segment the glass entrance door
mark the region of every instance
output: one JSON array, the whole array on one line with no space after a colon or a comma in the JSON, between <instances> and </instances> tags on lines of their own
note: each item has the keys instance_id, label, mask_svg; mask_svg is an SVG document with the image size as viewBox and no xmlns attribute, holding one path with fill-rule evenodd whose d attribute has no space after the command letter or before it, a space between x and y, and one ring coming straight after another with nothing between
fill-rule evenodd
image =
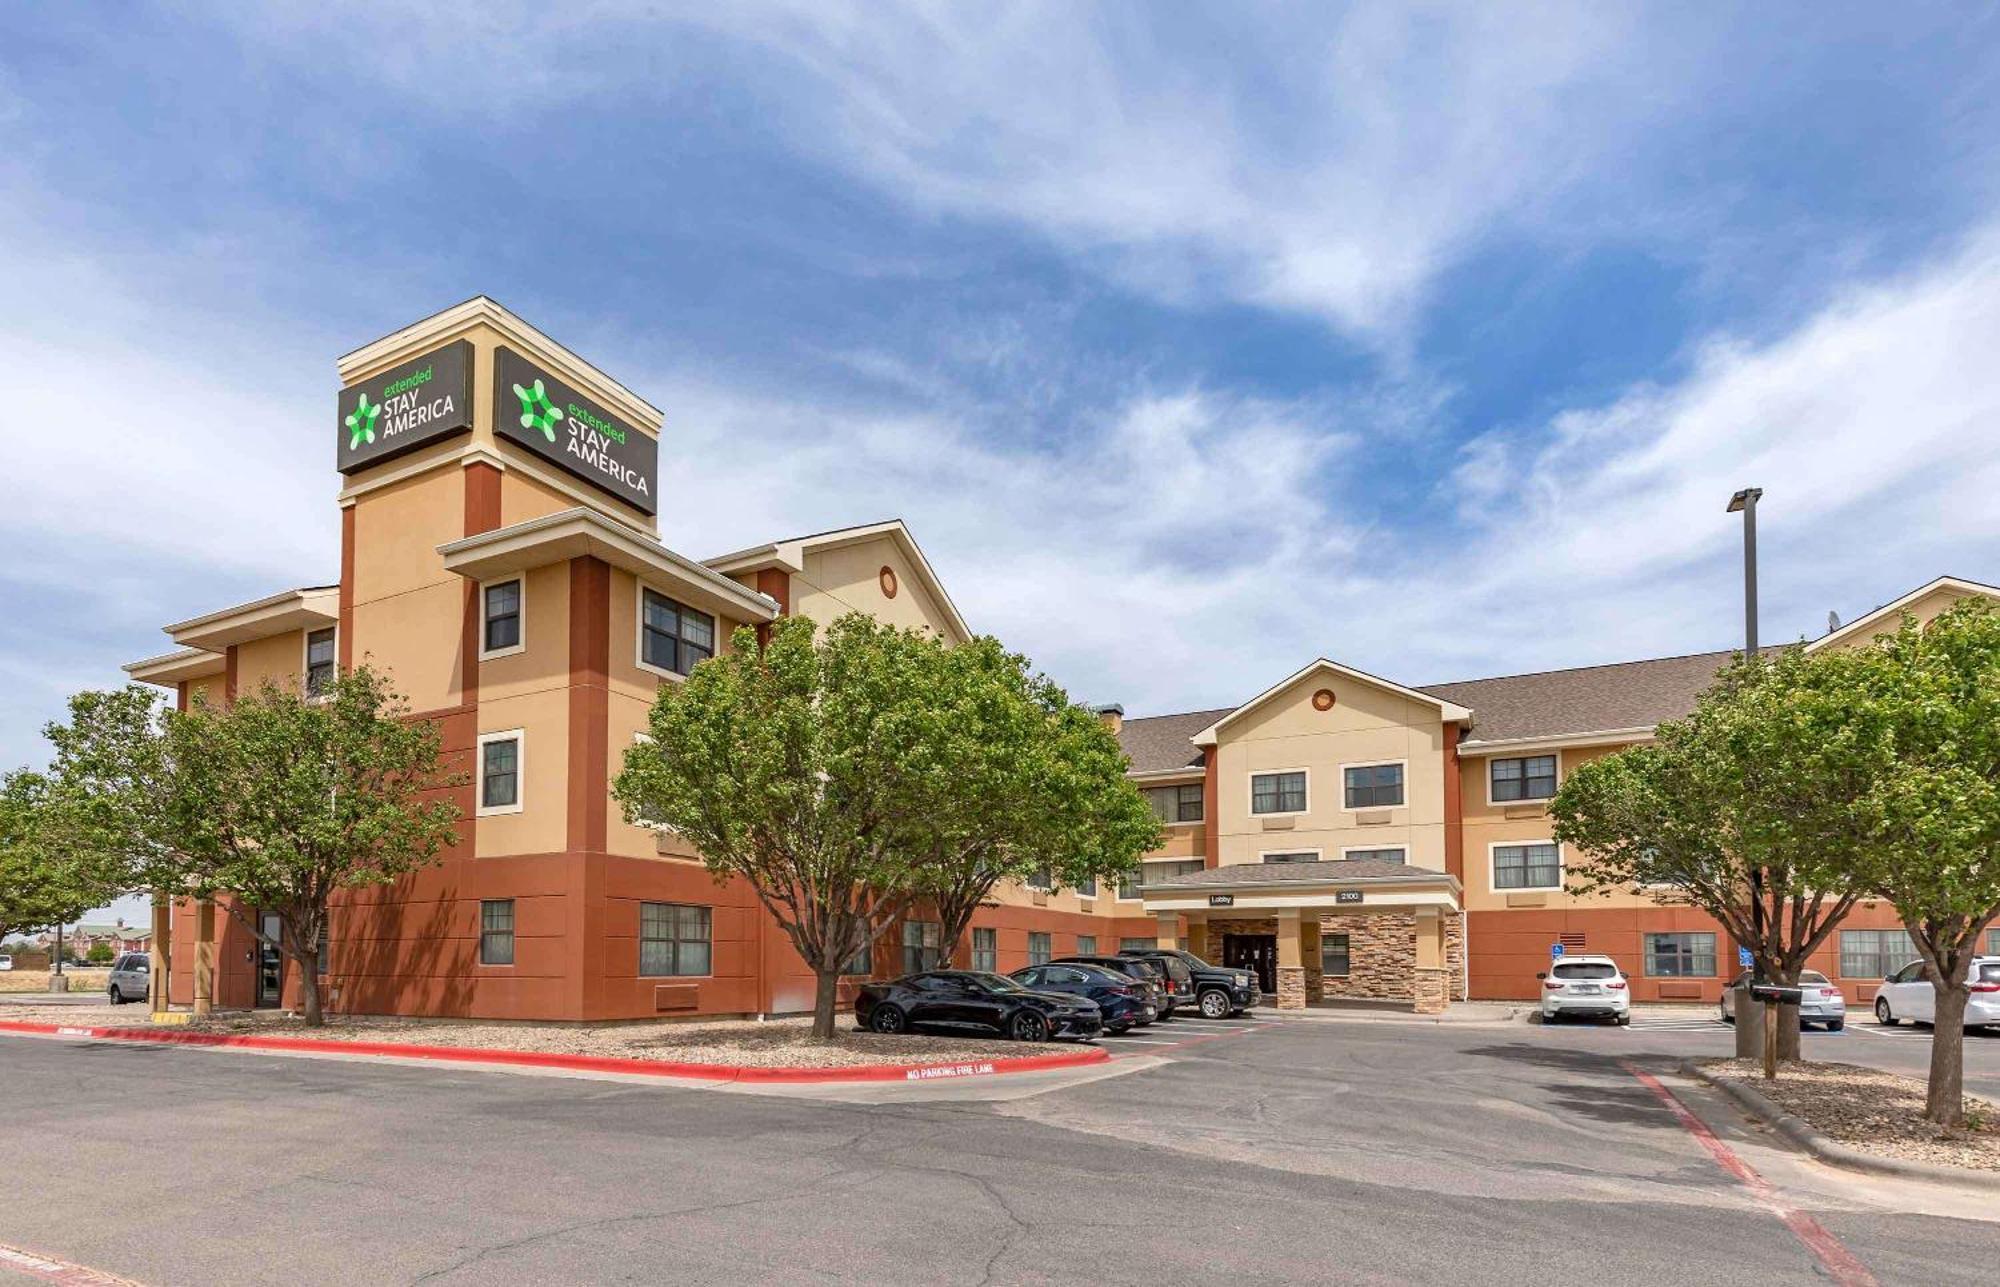
<instances>
[{"instance_id":1,"label":"glass entrance door","mask_svg":"<svg viewBox=\"0 0 2000 1287\"><path fill-rule=\"evenodd\" d=\"M255 1005L259 1008L276 1008L282 1004L284 967L283 957L279 949L260 939L255 945L257 966L256 995ZM260 916L260 930L274 940L282 937L283 919L277 913L266 912Z\"/></svg>"},{"instance_id":2,"label":"glass entrance door","mask_svg":"<svg viewBox=\"0 0 2000 1287\"><path fill-rule=\"evenodd\" d=\"M1276 994L1277 939L1275 935L1258 935L1226 934L1223 941L1223 965L1228 968L1250 970L1256 975L1261 990L1267 994Z\"/></svg>"}]
</instances>

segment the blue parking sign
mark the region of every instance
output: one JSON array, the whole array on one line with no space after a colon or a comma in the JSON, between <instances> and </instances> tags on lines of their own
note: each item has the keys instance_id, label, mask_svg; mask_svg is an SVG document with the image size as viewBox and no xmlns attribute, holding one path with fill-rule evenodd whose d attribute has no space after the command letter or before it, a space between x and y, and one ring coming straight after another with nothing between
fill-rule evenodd
<instances>
[{"instance_id":1,"label":"blue parking sign","mask_svg":"<svg viewBox=\"0 0 2000 1287\"><path fill-rule=\"evenodd\" d=\"M1552 958L1558 959L1564 956L1565 952L1565 946L1559 941L1552 944L1550 949Z\"/></svg>"},{"instance_id":2,"label":"blue parking sign","mask_svg":"<svg viewBox=\"0 0 2000 1287\"><path fill-rule=\"evenodd\" d=\"M1753 954L1749 948L1739 946L1738 952L1739 966L1746 969L1752 967L1754 960Z\"/></svg>"}]
</instances>

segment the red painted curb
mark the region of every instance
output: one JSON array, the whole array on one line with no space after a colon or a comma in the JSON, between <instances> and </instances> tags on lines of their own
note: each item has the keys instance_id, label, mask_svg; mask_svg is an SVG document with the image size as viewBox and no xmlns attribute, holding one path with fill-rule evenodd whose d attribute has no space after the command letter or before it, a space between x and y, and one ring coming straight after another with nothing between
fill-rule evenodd
<instances>
[{"instance_id":1,"label":"red painted curb","mask_svg":"<svg viewBox=\"0 0 2000 1287\"><path fill-rule=\"evenodd\" d=\"M143 1043L381 1056L617 1073L723 1082L786 1083L822 1083L932 1080L970 1076L1011 1074L1081 1066L1108 1061L1109 1053L1101 1047L1044 1055L1016 1056L949 1063L860 1065L833 1069L788 1067L767 1068L397 1043L349 1041L186 1032L172 1029L112 1029L17 1021L0 1021L0 1033L65 1036Z\"/></svg>"}]
</instances>

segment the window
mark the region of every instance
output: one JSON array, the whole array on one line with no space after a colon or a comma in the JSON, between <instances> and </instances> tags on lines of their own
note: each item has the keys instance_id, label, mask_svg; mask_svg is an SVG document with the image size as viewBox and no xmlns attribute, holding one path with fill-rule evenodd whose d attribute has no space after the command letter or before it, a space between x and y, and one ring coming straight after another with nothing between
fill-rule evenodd
<instances>
[{"instance_id":1,"label":"window","mask_svg":"<svg viewBox=\"0 0 2000 1287\"><path fill-rule=\"evenodd\" d=\"M1321 969L1323 976L1346 977L1350 972L1350 936L1345 933L1324 933L1321 938Z\"/></svg>"},{"instance_id":2,"label":"window","mask_svg":"<svg viewBox=\"0 0 2000 1287\"><path fill-rule=\"evenodd\" d=\"M1559 847L1551 842L1513 845L1496 845L1493 849L1493 887L1498 890L1558 889L1562 883Z\"/></svg>"},{"instance_id":3,"label":"window","mask_svg":"<svg viewBox=\"0 0 2000 1287\"><path fill-rule=\"evenodd\" d=\"M513 965L515 960L514 900L481 900L481 932L479 950L479 963L483 965Z\"/></svg>"},{"instance_id":4,"label":"window","mask_svg":"<svg viewBox=\"0 0 2000 1287\"><path fill-rule=\"evenodd\" d=\"M1026 883L1029 888L1045 892L1051 890L1053 886L1053 876L1050 868L1044 867L1033 872L1026 878Z\"/></svg>"},{"instance_id":5,"label":"window","mask_svg":"<svg viewBox=\"0 0 2000 1287\"><path fill-rule=\"evenodd\" d=\"M1406 849L1398 848L1352 849L1343 850L1342 859L1348 861L1367 861L1400 864L1407 864Z\"/></svg>"},{"instance_id":6,"label":"window","mask_svg":"<svg viewBox=\"0 0 2000 1287\"><path fill-rule=\"evenodd\" d=\"M520 812L521 736L519 729L506 732L483 735L480 739L480 783L479 814Z\"/></svg>"},{"instance_id":7,"label":"window","mask_svg":"<svg viewBox=\"0 0 2000 1287\"><path fill-rule=\"evenodd\" d=\"M1076 892L1080 898L1095 898L1097 894L1097 881L1094 875L1085 878L1076 885Z\"/></svg>"},{"instance_id":8,"label":"window","mask_svg":"<svg viewBox=\"0 0 2000 1287\"><path fill-rule=\"evenodd\" d=\"M1343 769L1346 808L1352 810L1401 806L1404 802L1404 768L1401 763L1390 764L1347 766Z\"/></svg>"},{"instance_id":9,"label":"window","mask_svg":"<svg viewBox=\"0 0 2000 1287\"><path fill-rule=\"evenodd\" d=\"M520 651L523 646L522 633L522 581L517 578L485 586L483 590L483 623L482 656L495 656Z\"/></svg>"},{"instance_id":10,"label":"window","mask_svg":"<svg viewBox=\"0 0 2000 1287\"><path fill-rule=\"evenodd\" d=\"M1712 932L1675 932L1645 934L1645 973L1652 977L1713 977L1716 973L1716 934Z\"/></svg>"},{"instance_id":11,"label":"window","mask_svg":"<svg viewBox=\"0 0 2000 1287\"><path fill-rule=\"evenodd\" d=\"M712 616L687 607L651 589L642 587L640 663L647 668L684 676L699 662L713 656L715 643L715 621Z\"/></svg>"},{"instance_id":12,"label":"window","mask_svg":"<svg viewBox=\"0 0 2000 1287\"><path fill-rule=\"evenodd\" d=\"M841 973L845 975L872 976L873 972L872 955L872 941L864 941L860 947L842 964Z\"/></svg>"},{"instance_id":13,"label":"window","mask_svg":"<svg viewBox=\"0 0 2000 1287\"><path fill-rule=\"evenodd\" d=\"M993 972L998 971L997 931L992 928L975 928L972 932L972 969Z\"/></svg>"},{"instance_id":14,"label":"window","mask_svg":"<svg viewBox=\"0 0 2000 1287\"><path fill-rule=\"evenodd\" d=\"M1988 930L1987 939L1987 955L2000 955L2000 928Z\"/></svg>"},{"instance_id":15,"label":"window","mask_svg":"<svg viewBox=\"0 0 2000 1287\"><path fill-rule=\"evenodd\" d=\"M1859 979L1882 979L1920 958L1904 929L1882 930L1844 930L1840 932L1840 972L1843 977Z\"/></svg>"},{"instance_id":16,"label":"window","mask_svg":"<svg viewBox=\"0 0 2000 1287\"><path fill-rule=\"evenodd\" d=\"M1076 954L1084 956L1096 955L1097 951L1097 940L1095 935L1077 935Z\"/></svg>"},{"instance_id":17,"label":"window","mask_svg":"<svg viewBox=\"0 0 2000 1287\"><path fill-rule=\"evenodd\" d=\"M941 961L941 926L936 922L904 921L903 930L903 973L913 973L937 968Z\"/></svg>"},{"instance_id":18,"label":"window","mask_svg":"<svg viewBox=\"0 0 2000 1287\"><path fill-rule=\"evenodd\" d=\"M1258 814L1296 813L1305 811L1307 806L1307 775L1303 770L1273 773L1253 774L1251 780L1251 813Z\"/></svg>"},{"instance_id":19,"label":"window","mask_svg":"<svg viewBox=\"0 0 2000 1287\"><path fill-rule=\"evenodd\" d=\"M1169 824L1203 821L1203 788L1201 784L1182 785L1148 788L1143 791L1158 821Z\"/></svg>"},{"instance_id":20,"label":"window","mask_svg":"<svg viewBox=\"0 0 2000 1287\"><path fill-rule=\"evenodd\" d=\"M1189 859L1187 860L1157 861L1143 863L1139 875L1134 879L1129 879L1121 884L1120 897L1127 899L1139 899L1138 886L1181 877L1207 869L1204 859Z\"/></svg>"},{"instance_id":21,"label":"window","mask_svg":"<svg viewBox=\"0 0 2000 1287\"><path fill-rule=\"evenodd\" d=\"M1045 932L1029 932L1028 937L1028 960L1031 965L1044 964L1052 958L1052 935Z\"/></svg>"},{"instance_id":22,"label":"window","mask_svg":"<svg viewBox=\"0 0 2000 1287\"><path fill-rule=\"evenodd\" d=\"M1496 803L1545 800L1556 794L1557 759L1555 755L1510 758L1496 758L1490 761L1490 799Z\"/></svg>"},{"instance_id":23,"label":"window","mask_svg":"<svg viewBox=\"0 0 2000 1287\"><path fill-rule=\"evenodd\" d=\"M320 696L334 677L336 668L336 631L333 627L310 632L306 637L305 693L309 697Z\"/></svg>"},{"instance_id":24,"label":"window","mask_svg":"<svg viewBox=\"0 0 2000 1287\"><path fill-rule=\"evenodd\" d=\"M1267 852L1262 855L1262 863L1269 864L1309 863L1318 861L1320 856L1318 851L1301 851L1299 852Z\"/></svg>"},{"instance_id":25,"label":"window","mask_svg":"<svg viewBox=\"0 0 2000 1287\"><path fill-rule=\"evenodd\" d=\"M1152 950L1157 947L1157 940L1150 938L1121 938L1119 942L1119 952Z\"/></svg>"},{"instance_id":26,"label":"window","mask_svg":"<svg viewBox=\"0 0 2000 1287\"><path fill-rule=\"evenodd\" d=\"M647 902L640 905L639 976L699 976L711 973L711 911L709 907Z\"/></svg>"}]
</instances>

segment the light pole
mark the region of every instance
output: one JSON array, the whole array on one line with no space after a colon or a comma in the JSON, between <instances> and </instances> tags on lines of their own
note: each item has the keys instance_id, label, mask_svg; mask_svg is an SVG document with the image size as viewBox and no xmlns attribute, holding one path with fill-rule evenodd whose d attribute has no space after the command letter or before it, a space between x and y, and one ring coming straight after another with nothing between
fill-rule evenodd
<instances>
[{"instance_id":1,"label":"light pole","mask_svg":"<svg viewBox=\"0 0 2000 1287\"><path fill-rule=\"evenodd\" d=\"M1750 661L1758 656L1757 560L1755 516L1757 503L1763 494L1761 488L1751 487L1735 491L1726 508L1727 513L1743 513L1743 536L1745 627L1745 658ZM1761 867L1753 867L1749 874L1752 901L1753 953L1763 953L1768 936L1764 903L1763 873ZM1749 1012L1750 990L1747 985L1740 989L1737 999L1737 1054L1740 1059L1756 1057L1757 1037L1745 1021ZM1763 1044L1767 1076L1771 1075L1777 1044L1777 1011L1766 1003L1763 1010ZM1753 978L1763 974L1762 963L1753 957Z\"/></svg>"}]
</instances>

